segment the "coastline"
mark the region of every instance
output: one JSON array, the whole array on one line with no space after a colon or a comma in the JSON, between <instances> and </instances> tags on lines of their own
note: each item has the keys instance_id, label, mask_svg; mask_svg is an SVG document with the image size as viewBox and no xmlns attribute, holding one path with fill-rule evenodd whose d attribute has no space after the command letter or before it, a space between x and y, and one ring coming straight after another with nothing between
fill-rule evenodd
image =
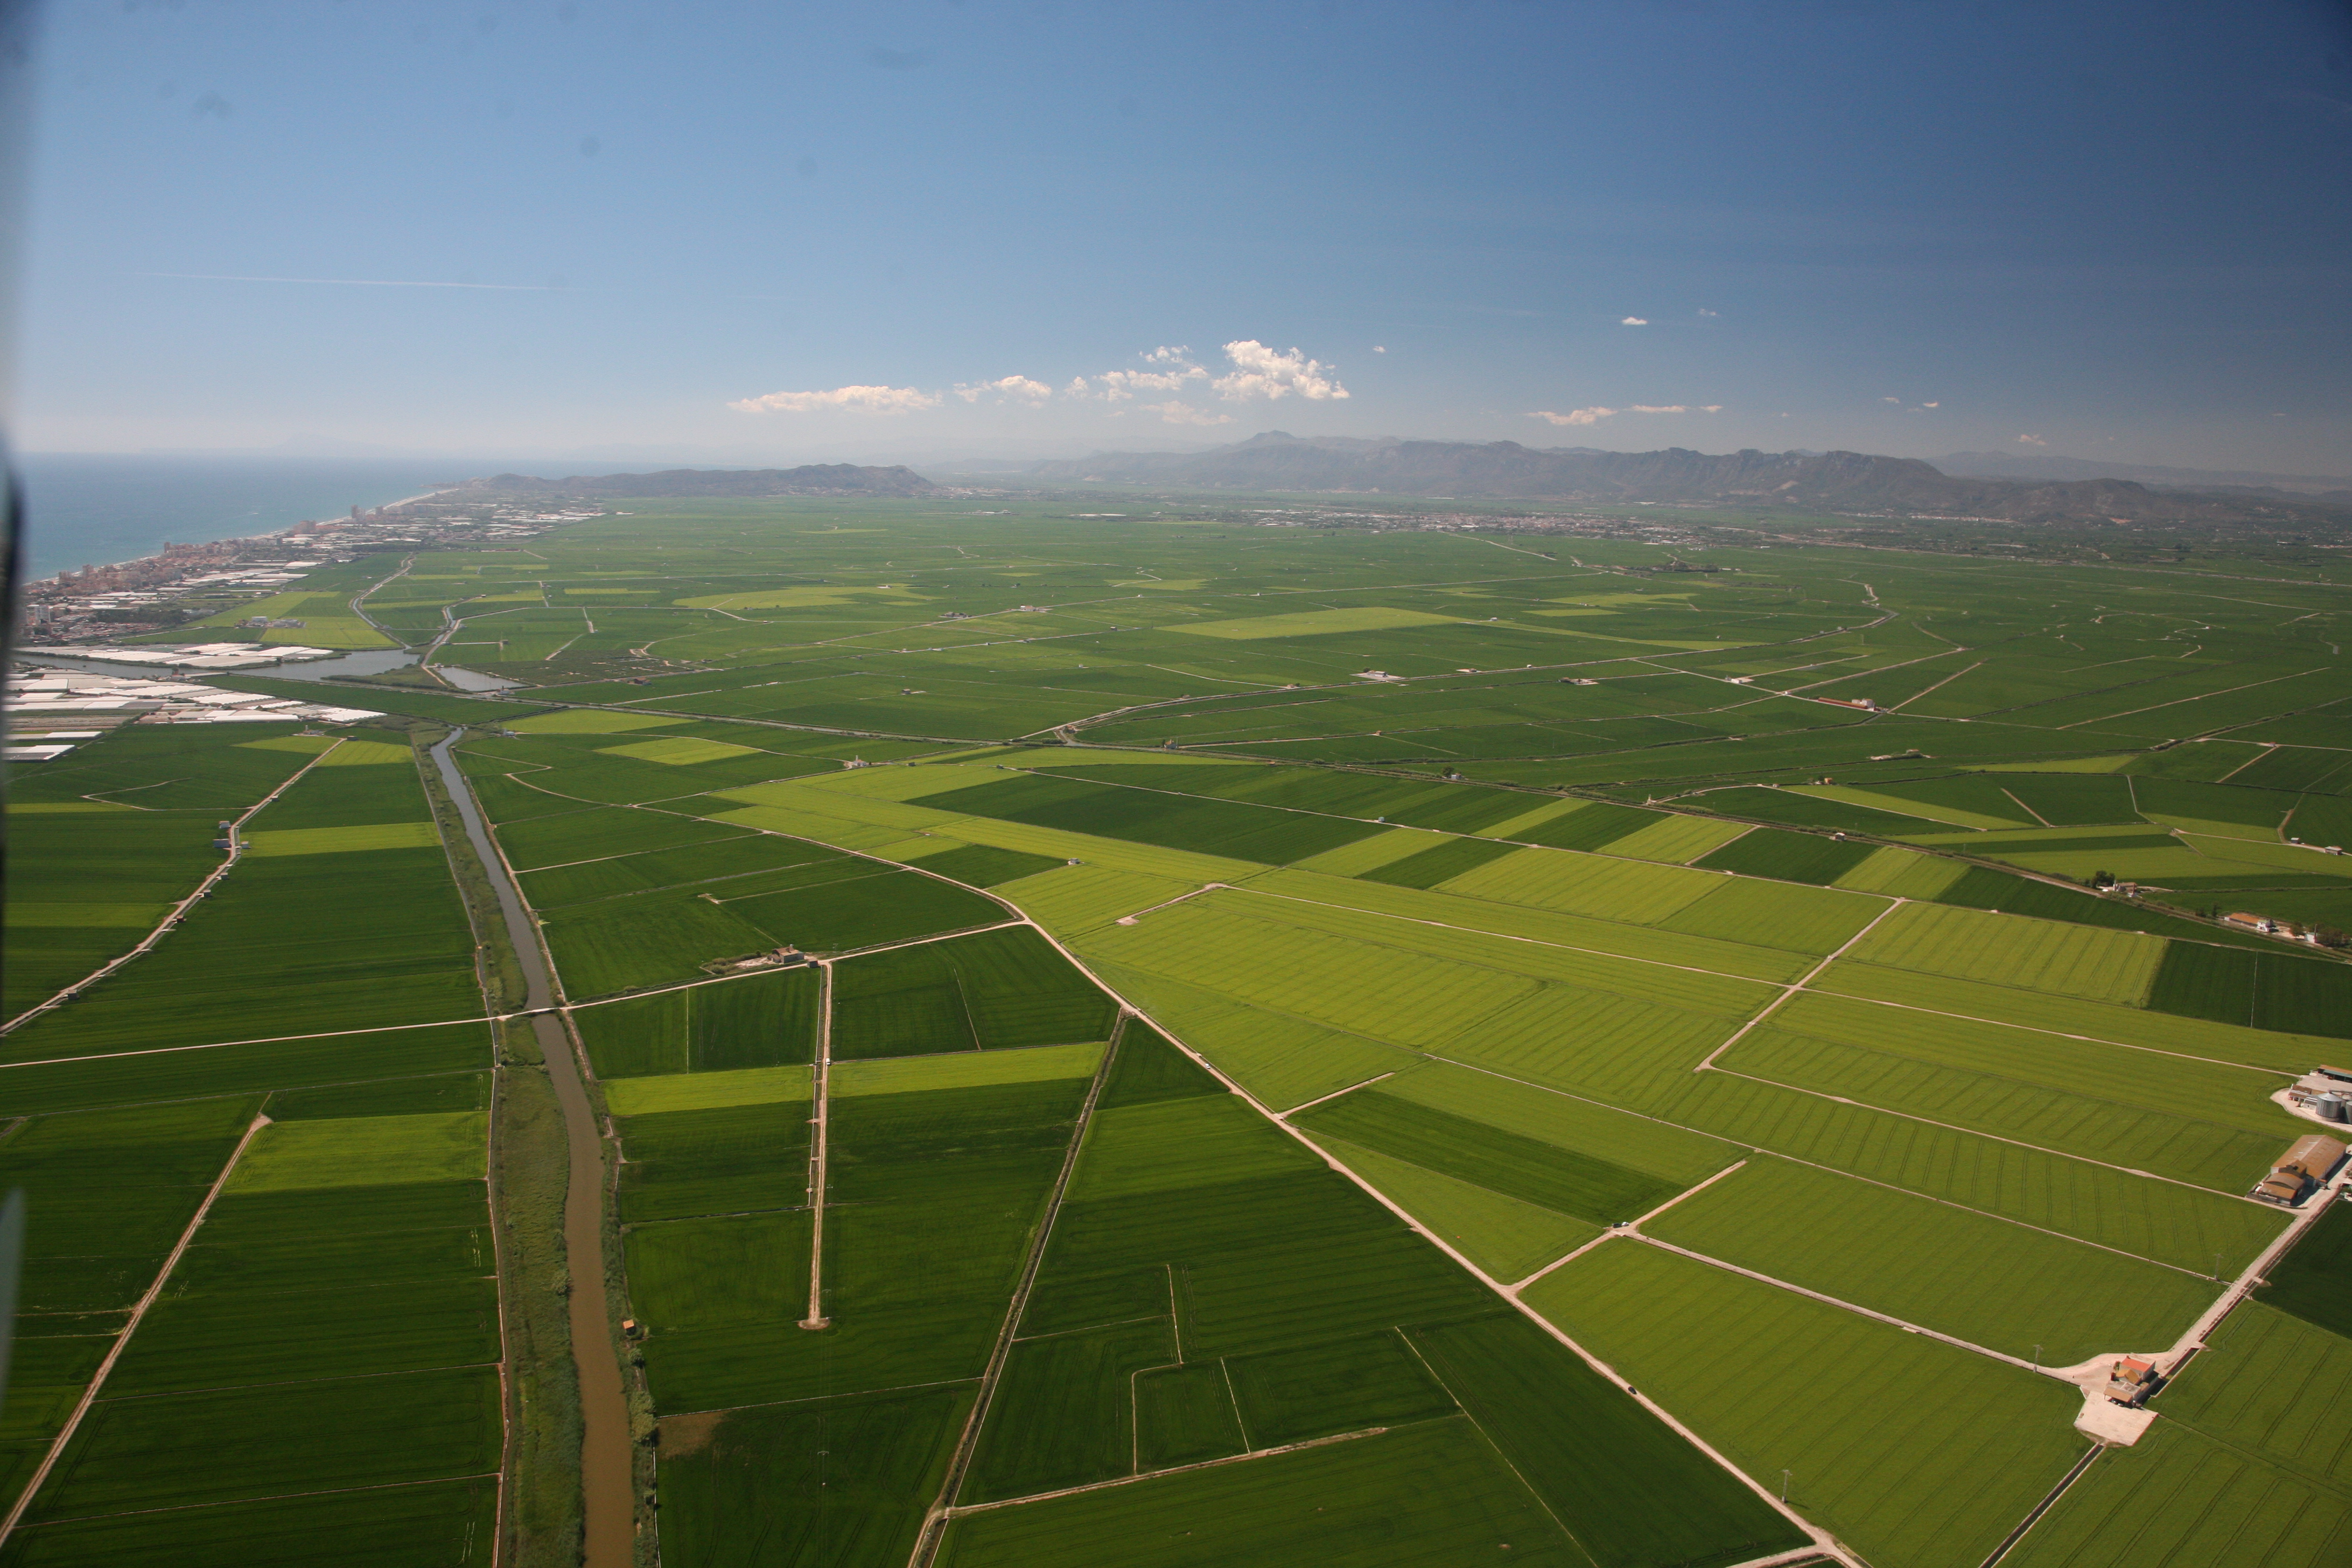
<instances>
[{"instance_id":1,"label":"coastline","mask_svg":"<svg viewBox=\"0 0 2352 1568\"><path fill-rule=\"evenodd\" d=\"M34 453L12 455L26 500L23 521L26 582L51 582L87 564L119 570L157 558L169 542L211 546L268 538L308 519L336 521L355 504L364 510L402 505L439 493L458 476L442 463L221 460L131 455Z\"/></svg>"},{"instance_id":2,"label":"coastline","mask_svg":"<svg viewBox=\"0 0 2352 1568\"><path fill-rule=\"evenodd\" d=\"M229 544L284 537L305 521L334 521L331 520L299 520L295 522L251 533L225 535L214 540L189 542L206 544ZM159 551L149 554L126 558L119 561L91 563L102 570L113 570L135 566L163 560L163 552ZM372 510L383 511L448 493L456 487L446 487L385 502ZM66 568L47 576L25 579L26 586L58 583L68 572L79 568Z\"/></svg>"}]
</instances>

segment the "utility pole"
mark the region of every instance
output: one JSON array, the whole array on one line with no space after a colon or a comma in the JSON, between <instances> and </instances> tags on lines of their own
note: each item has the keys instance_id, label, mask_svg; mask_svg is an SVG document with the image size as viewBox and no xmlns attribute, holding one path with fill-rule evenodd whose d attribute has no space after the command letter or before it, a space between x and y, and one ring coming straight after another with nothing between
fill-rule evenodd
<instances>
[{"instance_id":1,"label":"utility pole","mask_svg":"<svg viewBox=\"0 0 2352 1568\"><path fill-rule=\"evenodd\" d=\"M2033 1370L2039 1372L2039 1362L2042 1350L2042 1344L2036 1343L2034 1347Z\"/></svg>"},{"instance_id":2,"label":"utility pole","mask_svg":"<svg viewBox=\"0 0 2352 1568\"><path fill-rule=\"evenodd\" d=\"M1783 1480L1783 1485L1780 1496L1780 1500L1783 1504L1787 1503L1790 1485L1790 1471L1785 1468L1782 1471Z\"/></svg>"}]
</instances>

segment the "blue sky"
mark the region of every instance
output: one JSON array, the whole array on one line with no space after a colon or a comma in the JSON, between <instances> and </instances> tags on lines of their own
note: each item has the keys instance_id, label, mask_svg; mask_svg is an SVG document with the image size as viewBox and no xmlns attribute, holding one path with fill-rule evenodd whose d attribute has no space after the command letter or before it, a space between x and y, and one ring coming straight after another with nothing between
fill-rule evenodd
<instances>
[{"instance_id":1,"label":"blue sky","mask_svg":"<svg viewBox=\"0 0 2352 1568\"><path fill-rule=\"evenodd\" d=\"M2352 10L2339 0L2242 0L2237 4L1500 3L662 4L64 3L52 5L42 63L18 402L22 444L47 451L269 447L294 437L451 453L761 461L1203 445L1265 428L1644 447L1835 447L1925 456L1982 447L2300 472L2352 472Z\"/></svg>"}]
</instances>

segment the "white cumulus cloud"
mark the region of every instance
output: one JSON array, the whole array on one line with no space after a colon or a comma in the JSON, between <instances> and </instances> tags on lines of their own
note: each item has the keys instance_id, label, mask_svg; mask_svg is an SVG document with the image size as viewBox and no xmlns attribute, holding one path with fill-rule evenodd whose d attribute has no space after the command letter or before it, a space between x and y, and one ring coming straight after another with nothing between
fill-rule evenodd
<instances>
[{"instance_id":1,"label":"white cumulus cloud","mask_svg":"<svg viewBox=\"0 0 2352 1568\"><path fill-rule=\"evenodd\" d=\"M1177 370L1164 371L1114 371L1103 373L1095 378L1102 386L1099 395L1107 401L1117 402L1133 398L1141 391L1180 391L1189 380L1206 379L1208 373L1199 366L1187 364Z\"/></svg>"},{"instance_id":2,"label":"white cumulus cloud","mask_svg":"<svg viewBox=\"0 0 2352 1568\"><path fill-rule=\"evenodd\" d=\"M975 403L983 395L1023 403L1030 406L1038 406L1052 396L1052 389L1046 384L1014 374L996 380L972 384L959 384L954 389L957 395L968 403Z\"/></svg>"},{"instance_id":3,"label":"white cumulus cloud","mask_svg":"<svg viewBox=\"0 0 2352 1568\"><path fill-rule=\"evenodd\" d=\"M1191 352L1188 346L1166 346L1162 345L1139 356L1149 363L1189 364Z\"/></svg>"},{"instance_id":4,"label":"white cumulus cloud","mask_svg":"<svg viewBox=\"0 0 2352 1568\"><path fill-rule=\"evenodd\" d=\"M1234 402L1262 397L1271 401L1295 395L1309 400L1347 399L1349 394L1319 362L1306 357L1296 347L1286 352L1274 350L1255 340L1242 340L1223 344L1223 352L1236 369L1211 384L1221 395Z\"/></svg>"},{"instance_id":5,"label":"white cumulus cloud","mask_svg":"<svg viewBox=\"0 0 2352 1568\"><path fill-rule=\"evenodd\" d=\"M1714 319L1719 317L1719 312L1706 308L1699 308L1696 313L1700 318Z\"/></svg>"},{"instance_id":6,"label":"white cumulus cloud","mask_svg":"<svg viewBox=\"0 0 2352 1568\"><path fill-rule=\"evenodd\" d=\"M1649 320L1630 315L1622 320L1621 324L1628 326L1645 326L1650 324Z\"/></svg>"},{"instance_id":7,"label":"white cumulus cloud","mask_svg":"<svg viewBox=\"0 0 2352 1568\"><path fill-rule=\"evenodd\" d=\"M1940 403L1936 401L1925 402L1921 406L1929 409L1940 408Z\"/></svg>"},{"instance_id":8,"label":"white cumulus cloud","mask_svg":"<svg viewBox=\"0 0 2352 1568\"><path fill-rule=\"evenodd\" d=\"M1232 422L1233 416L1213 413L1176 399L1155 405L1138 405L1140 410L1157 413L1165 423L1175 425L1214 426Z\"/></svg>"},{"instance_id":9,"label":"white cumulus cloud","mask_svg":"<svg viewBox=\"0 0 2352 1568\"><path fill-rule=\"evenodd\" d=\"M781 392L730 402L726 406L745 413L782 412L803 413L838 410L893 415L936 407L943 401L940 395L917 389L876 385L848 385L828 390Z\"/></svg>"},{"instance_id":10,"label":"white cumulus cloud","mask_svg":"<svg viewBox=\"0 0 2352 1568\"><path fill-rule=\"evenodd\" d=\"M1372 351L1376 353L1384 354L1388 352L1384 345L1374 345Z\"/></svg>"},{"instance_id":11,"label":"white cumulus cloud","mask_svg":"<svg viewBox=\"0 0 2352 1568\"><path fill-rule=\"evenodd\" d=\"M2038 435L2032 434L2021 434L2017 438L2020 442L2037 447L2046 447L2048 443L2044 438Z\"/></svg>"},{"instance_id":12,"label":"white cumulus cloud","mask_svg":"<svg viewBox=\"0 0 2352 1568\"><path fill-rule=\"evenodd\" d=\"M1575 409L1565 413L1548 411L1533 411L1528 416L1544 420L1557 426L1586 426L1622 413L1654 415L1679 415L1696 410L1707 413L1720 412L1724 405L1635 405L1620 409L1597 405Z\"/></svg>"}]
</instances>

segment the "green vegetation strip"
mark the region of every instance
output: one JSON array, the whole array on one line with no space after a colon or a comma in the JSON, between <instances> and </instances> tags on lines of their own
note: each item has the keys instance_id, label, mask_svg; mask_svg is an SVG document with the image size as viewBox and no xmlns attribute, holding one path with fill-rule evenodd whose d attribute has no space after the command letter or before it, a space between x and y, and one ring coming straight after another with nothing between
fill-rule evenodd
<instances>
[{"instance_id":1,"label":"green vegetation strip","mask_svg":"<svg viewBox=\"0 0 2352 1568\"><path fill-rule=\"evenodd\" d=\"M232 1176L226 1191L236 1193L354 1186L485 1175L488 1118L479 1111L348 1118L310 1121L281 1121L263 1130Z\"/></svg>"},{"instance_id":2,"label":"green vegetation strip","mask_svg":"<svg viewBox=\"0 0 2352 1568\"><path fill-rule=\"evenodd\" d=\"M814 1093L812 1069L802 1066L773 1067L606 1079L603 1084L607 1106L614 1116L631 1117L659 1112L704 1110L808 1100Z\"/></svg>"},{"instance_id":3,"label":"green vegetation strip","mask_svg":"<svg viewBox=\"0 0 2352 1568\"><path fill-rule=\"evenodd\" d=\"M1106 1046L1091 1043L948 1055L843 1061L831 1069L829 1094L842 1097L889 1094L1091 1077L1098 1066Z\"/></svg>"}]
</instances>

